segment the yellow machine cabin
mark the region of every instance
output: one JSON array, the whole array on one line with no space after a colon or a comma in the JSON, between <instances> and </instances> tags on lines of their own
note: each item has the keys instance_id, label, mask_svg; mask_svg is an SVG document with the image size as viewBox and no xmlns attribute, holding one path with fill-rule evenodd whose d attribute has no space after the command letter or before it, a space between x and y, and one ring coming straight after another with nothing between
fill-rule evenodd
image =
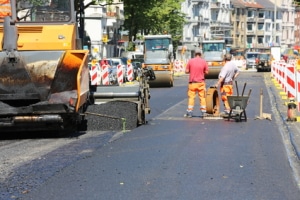
<instances>
[{"instance_id":1,"label":"yellow machine cabin","mask_svg":"<svg viewBox=\"0 0 300 200\"><path fill-rule=\"evenodd\" d=\"M218 78L218 75L225 63L224 59L224 55L226 54L225 40L208 40L201 42L201 45L203 54L203 58L207 61L209 69L209 74L205 76L207 77L205 78Z\"/></svg>"}]
</instances>

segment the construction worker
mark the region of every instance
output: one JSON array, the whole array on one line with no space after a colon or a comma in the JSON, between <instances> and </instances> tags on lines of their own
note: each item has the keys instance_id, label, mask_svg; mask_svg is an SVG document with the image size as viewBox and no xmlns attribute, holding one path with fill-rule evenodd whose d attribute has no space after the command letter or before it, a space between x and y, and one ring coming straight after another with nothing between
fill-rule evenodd
<instances>
[{"instance_id":1,"label":"construction worker","mask_svg":"<svg viewBox=\"0 0 300 200\"><path fill-rule=\"evenodd\" d=\"M11 16L11 8L10 1L8 0L0 0L0 19L4 20L2 19L7 16Z\"/></svg>"},{"instance_id":2,"label":"construction worker","mask_svg":"<svg viewBox=\"0 0 300 200\"><path fill-rule=\"evenodd\" d=\"M190 75L189 76L188 93L187 91L188 99L188 104L187 113L183 116L191 118L194 107L196 94L198 93L198 94L200 101L200 110L202 113L206 113L206 89L205 78L205 74L208 74L208 66L207 62L203 59L201 57L201 50L196 48L195 53L195 57L189 60L186 66L185 73Z\"/></svg>"},{"instance_id":3,"label":"construction worker","mask_svg":"<svg viewBox=\"0 0 300 200\"><path fill-rule=\"evenodd\" d=\"M103 65L109 65L107 58L104 56L102 60L101 59L100 63L101 68Z\"/></svg>"},{"instance_id":4,"label":"construction worker","mask_svg":"<svg viewBox=\"0 0 300 200\"><path fill-rule=\"evenodd\" d=\"M233 82L239 74L239 70L235 63L232 60L231 62L232 56L231 54L226 54L225 57L225 64L222 68L219 74L218 82L215 85L215 87L218 87L220 84L220 88L221 98L223 102L225 109L225 111L224 111L227 115L230 111L230 107L228 101L227 96L232 96L233 94Z\"/></svg>"}]
</instances>

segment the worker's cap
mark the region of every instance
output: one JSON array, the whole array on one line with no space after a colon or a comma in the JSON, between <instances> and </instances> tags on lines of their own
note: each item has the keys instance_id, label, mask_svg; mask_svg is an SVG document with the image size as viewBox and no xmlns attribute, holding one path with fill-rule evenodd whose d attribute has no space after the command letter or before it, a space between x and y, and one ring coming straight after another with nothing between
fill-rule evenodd
<instances>
[{"instance_id":1,"label":"worker's cap","mask_svg":"<svg viewBox=\"0 0 300 200\"><path fill-rule=\"evenodd\" d=\"M231 60L232 56L231 54L226 54L225 57L226 60Z\"/></svg>"},{"instance_id":2,"label":"worker's cap","mask_svg":"<svg viewBox=\"0 0 300 200\"><path fill-rule=\"evenodd\" d=\"M195 54L199 54L200 53L201 54L202 53L200 48L196 48L198 49L195 49Z\"/></svg>"}]
</instances>

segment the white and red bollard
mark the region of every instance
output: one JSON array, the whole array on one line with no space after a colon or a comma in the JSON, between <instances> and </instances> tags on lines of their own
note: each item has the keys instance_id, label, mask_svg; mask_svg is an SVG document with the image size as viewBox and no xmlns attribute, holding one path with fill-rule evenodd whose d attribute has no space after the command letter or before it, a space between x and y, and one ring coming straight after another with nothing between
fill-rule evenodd
<instances>
[{"instance_id":1,"label":"white and red bollard","mask_svg":"<svg viewBox=\"0 0 300 200\"><path fill-rule=\"evenodd\" d=\"M129 81L133 81L133 68L132 64L128 64L127 67L127 80Z\"/></svg>"},{"instance_id":2,"label":"white and red bollard","mask_svg":"<svg viewBox=\"0 0 300 200\"><path fill-rule=\"evenodd\" d=\"M103 65L102 68L101 74L102 80L102 84L105 85L109 85L109 78L108 67L110 66L106 65Z\"/></svg>"},{"instance_id":3,"label":"white and red bollard","mask_svg":"<svg viewBox=\"0 0 300 200\"><path fill-rule=\"evenodd\" d=\"M124 81L123 66L119 64L118 66L117 64L117 80L119 84L122 84Z\"/></svg>"},{"instance_id":4,"label":"white and red bollard","mask_svg":"<svg viewBox=\"0 0 300 200\"><path fill-rule=\"evenodd\" d=\"M90 72L91 81L91 85L100 85L101 83L100 65L97 63L92 63L92 64Z\"/></svg>"}]
</instances>

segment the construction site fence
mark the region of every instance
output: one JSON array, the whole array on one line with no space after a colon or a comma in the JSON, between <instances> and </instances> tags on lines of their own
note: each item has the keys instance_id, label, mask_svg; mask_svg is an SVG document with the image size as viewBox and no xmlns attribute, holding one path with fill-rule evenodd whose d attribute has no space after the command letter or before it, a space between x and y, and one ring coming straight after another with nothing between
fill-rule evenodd
<instances>
[{"instance_id":1,"label":"construction site fence","mask_svg":"<svg viewBox=\"0 0 300 200\"><path fill-rule=\"evenodd\" d=\"M277 88L281 89L280 95L282 96L282 99L286 99L288 101L294 101L297 106L298 111L300 111L300 60L296 59L297 60L288 60L290 61L286 62L283 60L276 61L272 61L271 66L271 75L275 84Z\"/></svg>"}]
</instances>

